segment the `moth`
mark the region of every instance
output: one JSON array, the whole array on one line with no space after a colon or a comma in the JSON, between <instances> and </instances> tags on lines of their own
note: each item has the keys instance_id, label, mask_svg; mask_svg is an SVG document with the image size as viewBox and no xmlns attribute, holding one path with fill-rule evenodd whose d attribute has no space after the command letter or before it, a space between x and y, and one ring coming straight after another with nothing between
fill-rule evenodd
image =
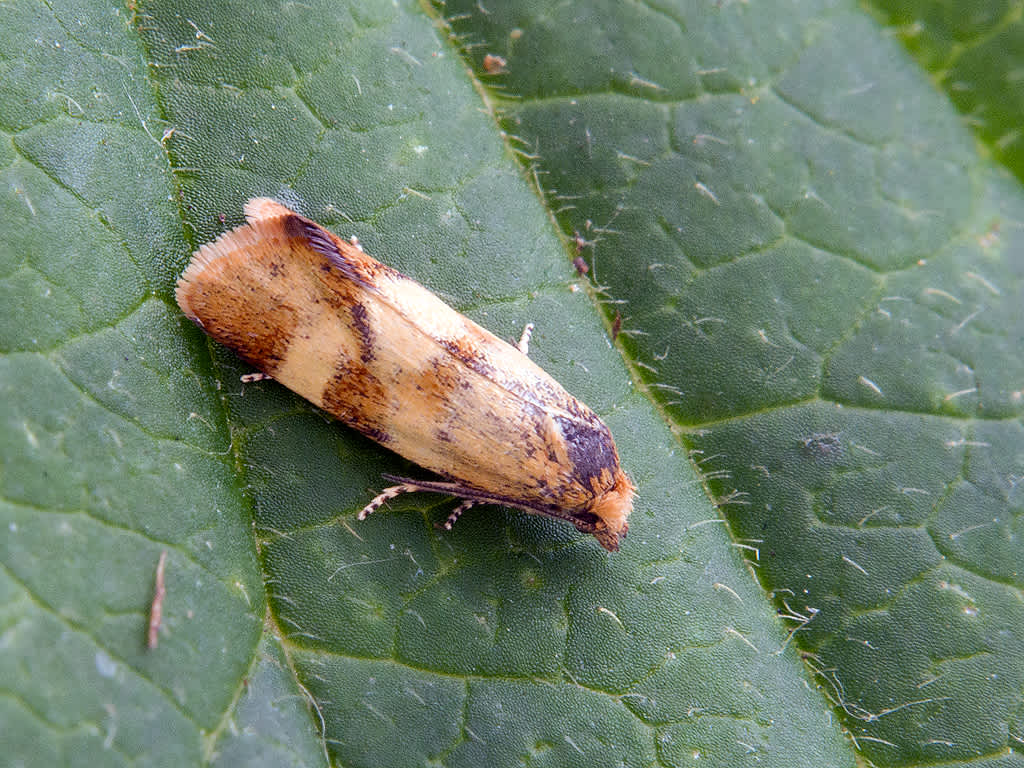
<instances>
[{"instance_id":1,"label":"moth","mask_svg":"<svg viewBox=\"0 0 1024 768\"><path fill-rule=\"evenodd\" d=\"M517 348L463 316L417 282L367 255L361 249L272 199L254 197L245 206L246 223L196 250L177 284L176 299L182 311L216 341L228 347L253 366L364 435L441 477L421 480L383 476L395 484L377 495L359 514L360 521L389 499L407 492L434 492L461 500L444 525L450 529L461 513L475 504L496 504L572 523L579 531L591 534L609 551L616 551L627 532L635 486L622 469L612 435L604 423Z\"/></svg>"}]
</instances>

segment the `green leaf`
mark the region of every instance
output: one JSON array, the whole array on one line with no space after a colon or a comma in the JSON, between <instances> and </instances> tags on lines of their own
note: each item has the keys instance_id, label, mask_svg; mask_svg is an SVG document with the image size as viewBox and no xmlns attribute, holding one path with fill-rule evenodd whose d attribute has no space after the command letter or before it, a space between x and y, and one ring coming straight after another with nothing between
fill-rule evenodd
<instances>
[{"instance_id":1,"label":"green leaf","mask_svg":"<svg viewBox=\"0 0 1024 768\"><path fill-rule=\"evenodd\" d=\"M962 102L952 77L927 78L957 60L988 84L1014 70L1013 56L981 55L990 36L1018 34L1016 17L995 7L953 14L929 5L882 9L911 51L860 10L809 0L796 6L579 3L206 4L185 2L38 4L17 0L0 9L0 453L1 739L12 765L714 765L1024 765L1024 511L1022 197L1018 182L979 154L978 138L1003 151L1022 110L990 84ZM640 492L623 549L613 556L565 525L498 508L471 509L450 533L434 528L452 506L431 496L405 496L363 523L354 517L390 473L415 476L421 470L336 423L274 383L242 384L246 367L181 317L172 285L195 247L240 222L244 200L269 194L349 237L507 339L535 322L531 356L607 421ZM169 552L159 646L145 647L157 559ZM983 131L955 113L981 105L1002 115ZM927 34L908 34L916 14Z\"/></svg>"}]
</instances>

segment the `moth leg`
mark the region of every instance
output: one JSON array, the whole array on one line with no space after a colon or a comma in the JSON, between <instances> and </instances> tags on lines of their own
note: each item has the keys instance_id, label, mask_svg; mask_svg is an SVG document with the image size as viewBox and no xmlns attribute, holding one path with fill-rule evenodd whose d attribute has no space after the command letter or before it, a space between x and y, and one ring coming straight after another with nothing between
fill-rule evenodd
<instances>
[{"instance_id":1,"label":"moth leg","mask_svg":"<svg viewBox=\"0 0 1024 768\"><path fill-rule=\"evenodd\" d=\"M254 373L245 374L240 377L240 381L243 383L254 383L263 381L274 380L271 376L262 372L252 372Z\"/></svg>"},{"instance_id":2,"label":"moth leg","mask_svg":"<svg viewBox=\"0 0 1024 768\"><path fill-rule=\"evenodd\" d=\"M442 527L446 530L451 530L456 521L458 520L461 514L473 506L479 503L477 499L464 499L452 512L444 522Z\"/></svg>"},{"instance_id":3,"label":"moth leg","mask_svg":"<svg viewBox=\"0 0 1024 768\"><path fill-rule=\"evenodd\" d=\"M414 484L406 483L401 484L387 488L371 500L357 515L357 519L361 521L366 519L369 515L381 507L387 501L401 494L422 490Z\"/></svg>"},{"instance_id":4,"label":"moth leg","mask_svg":"<svg viewBox=\"0 0 1024 768\"><path fill-rule=\"evenodd\" d=\"M524 355L528 355L529 344L534 328L534 323L527 323L524 328L517 346L518 350Z\"/></svg>"}]
</instances>

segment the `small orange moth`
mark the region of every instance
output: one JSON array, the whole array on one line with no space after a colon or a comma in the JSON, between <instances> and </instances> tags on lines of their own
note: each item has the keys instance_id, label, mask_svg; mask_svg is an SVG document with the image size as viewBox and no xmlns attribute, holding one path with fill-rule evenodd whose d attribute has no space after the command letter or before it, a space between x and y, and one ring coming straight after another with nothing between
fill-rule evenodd
<instances>
[{"instance_id":1,"label":"small orange moth","mask_svg":"<svg viewBox=\"0 0 1024 768\"><path fill-rule=\"evenodd\" d=\"M383 476L396 484L383 491L358 514L360 521L389 499L406 492L437 492L462 500L444 524L449 529L463 511L479 503L497 504L569 522L613 552L626 534L635 486L621 468L612 435L601 420L525 355L529 325L517 349L448 306L430 291L312 221L268 198L253 198L245 205L246 223L198 249L177 284L176 297L181 310L215 340L234 350L245 361L373 440L442 477L436 481Z\"/></svg>"}]
</instances>

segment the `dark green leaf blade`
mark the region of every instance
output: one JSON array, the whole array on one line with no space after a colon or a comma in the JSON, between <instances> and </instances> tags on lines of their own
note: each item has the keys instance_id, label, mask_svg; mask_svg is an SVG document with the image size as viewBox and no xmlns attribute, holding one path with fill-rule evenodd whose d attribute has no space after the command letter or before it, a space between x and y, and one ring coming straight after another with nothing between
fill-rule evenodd
<instances>
[{"instance_id":1,"label":"dark green leaf blade","mask_svg":"<svg viewBox=\"0 0 1024 768\"><path fill-rule=\"evenodd\" d=\"M1020 426L1024 304L1020 252L1021 191L976 158L970 133L899 48L860 15L732 5L702 12L685 6L659 6L665 27L685 30L685 55L652 62L640 45L615 52L614 67L626 62L636 76L623 86L548 71L534 46L583 51L602 37L576 25L576 10L517 3L515 11L484 14L467 3L445 5L456 33L474 42L466 56L502 55L509 73L492 78L507 129L524 148L566 235L573 236L621 320L625 346L665 411L681 426L740 541L756 541L758 573L788 618L800 626L796 641L867 758L879 765L1019 754L1023 672L1020 600L1022 436ZM947 22L965 33L985 15L980 8ZM721 32L757 27L755 57L746 38ZM984 65L987 77L997 76L1000 65ZM1013 97L997 106L1014 112Z\"/></svg>"},{"instance_id":2,"label":"dark green leaf blade","mask_svg":"<svg viewBox=\"0 0 1024 768\"><path fill-rule=\"evenodd\" d=\"M7 176L0 278L0 434L5 624L3 741L30 765L85 759L95 764L266 764L447 765L853 764L854 758L796 657L797 642L869 758L878 764L1014 754L1021 727L1020 640L1020 302L1018 189L980 164L964 131L876 26L826 5L718 8L469 4L445 9L475 63L489 50L507 58L507 75L478 74L505 94L506 125L549 195L540 207L453 50L418 4L210 6L185 2L132 8L4 6L0 93L0 165ZM179 316L170 290L191 249L239 221L242 201L256 193L282 198L426 284L505 338L536 322L532 356L606 418L641 492L627 545L613 557L567 527L498 509L473 509L451 534L434 530L449 507L431 498L406 498L362 524L353 515L381 484L380 472L418 472L271 383L241 385L242 366ZM579 232L594 276L624 315L623 347L657 403L637 391L548 218L553 211L566 236ZM791 643L730 543L757 548L763 581L809 622ZM143 649L155 561L170 550L160 647ZM721 495L735 540L718 525L701 481Z\"/></svg>"}]
</instances>

